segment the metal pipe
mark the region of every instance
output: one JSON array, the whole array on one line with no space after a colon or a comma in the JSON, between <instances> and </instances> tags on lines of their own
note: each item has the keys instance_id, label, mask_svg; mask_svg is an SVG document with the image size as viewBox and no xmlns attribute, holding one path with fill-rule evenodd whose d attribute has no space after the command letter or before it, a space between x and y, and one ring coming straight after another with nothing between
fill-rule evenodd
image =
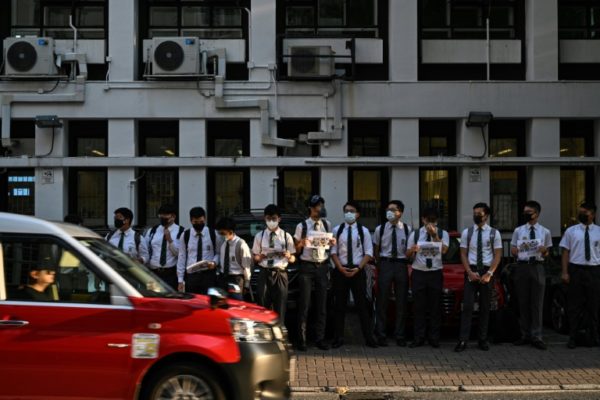
<instances>
[{"instance_id":1,"label":"metal pipe","mask_svg":"<svg viewBox=\"0 0 600 400\"><path fill-rule=\"evenodd\" d=\"M69 15L69 25L72 29L74 34L73 44L73 48L72 50L75 54L77 51L77 47L78 31L74 24L73 26L72 19L72 15Z\"/></svg>"}]
</instances>

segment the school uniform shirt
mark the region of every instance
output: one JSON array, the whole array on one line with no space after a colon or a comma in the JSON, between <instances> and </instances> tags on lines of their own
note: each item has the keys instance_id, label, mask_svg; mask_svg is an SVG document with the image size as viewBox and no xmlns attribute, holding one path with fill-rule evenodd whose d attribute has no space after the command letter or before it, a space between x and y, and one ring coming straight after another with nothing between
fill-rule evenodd
<instances>
[{"instance_id":1,"label":"school uniform shirt","mask_svg":"<svg viewBox=\"0 0 600 400\"><path fill-rule=\"evenodd\" d=\"M336 254L343 266L349 266L348 251L348 231L351 230L352 244L353 266L358 267L365 255L373 257L373 248L371 235L366 227L362 226L364 237L364 244L361 240L358 229L358 225L354 223L350 225L345 223L336 245L331 247L331 255ZM338 238L337 232L341 226L336 226L333 230L333 237Z\"/></svg>"},{"instance_id":2,"label":"school uniform shirt","mask_svg":"<svg viewBox=\"0 0 600 400\"><path fill-rule=\"evenodd\" d=\"M590 260L586 260L585 255L585 239L586 225L582 224L578 224L571 227L566 230L560 242L559 246L568 250L569 250L569 262L573 264L595 266L600 266L600 226L593 224L589 225Z\"/></svg>"},{"instance_id":3,"label":"school uniform shirt","mask_svg":"<svg viewBox=\"0 0 600 400\"><path fill-rule=\"evenodd\" d=\"M105 240L110 244L118 248L119 243L122 235L124 235L123 242L123 246L122 251L134 258L141 258L144 264L148 262L148 251L146 242L143 237L140 237L140 241L139 248L136 244L135 239L136 232L130 227L128 230L124 232L119 229L115 231L109 241L108 238L110 233L106 235Z\"/></svg>"},{"instance_id":4,"label":"school uniform shirt","mask_svg":"<svg viewBox=\"0 0 600 400\"><path fill-rule=\"evenodd\" d=\"M200 238L202 249L202 256L200 261L209 261L219 264L219 254L218 250L223 240L223 238L215 232L215 244L213 245L210 233L210 228L205 226L200 234L193 227L190 231L190 236L189 241L187 244L187 254L186 252L185 233L182 234L180 238L177 268L178 282L183 283L185 274L186 267L197 262L198 248L199 237Z\"/></svg>"},{"instance_id":5,"label":"school uniform shirt","mask_svg":"<svg viewBox=\"0 0 600 400\"><path fill-rule=\"evenodd\" d=\"M432 262L432 268L427 268L427 259L421 252L417 252L411 267L416 270L428 272L432 271L441 270L443 267L442 253L437 257L431 258ZM420 241L427 241L427 230L422 226L416 233L417 236L415 240L415 233L410 233L407 243L407 249L411 248ZM448 232L442 229L442 235L441 239L442 247L449 247L450 240Z\"/></svg>"},{"instance_id":6,"label":"school uniform shirt","mask_svg":"<svg viewBox=\"0 0 600 400\"><path fill-rule=\"evenodd\" d=\"M534 227L535 239L540 241L541 245L549 249L552 245L552 239L550 230L537 223L533 225L527 223L516 228L513 234L511 242L511 246L518 247L518 240L530 240L531 231L531 227ZM536 256L536 261L543 261L544 259L541 253L539 251ZM529 261L529 258L523 258L518 255L518 261Z\"/></svg>"},{"instance_id":7,"label":"school uniform shirt","mask_svg":"<svg viewBox=\"0 0 600 400\"><path fill-rule=\"evenodd\" d=\"M490 267L494 258L494 250L503 249L502 240L500 232L497 229L494 240L494 243L491 243L490 237L492 229L487 223L481 228L483 229L482 236L482 245L483 265L486 267ZM475 225L473 227L473 232L470 243L467 244L468 228L462 231L460 247L467 249L469 265L477 265L477 246L479 226Z\"/></svg>"},{"instance_id":8,"label":"school uniform shirt","mask_svg":"<svg viewBox=\"0 0 600 400\"><path fill-rule=\"evenodd\" d=\"M230 241L224 240L221 246L220 251L219 273L224 274L224 260L227 243L229 243L229 275L243 275L247 283L249 282L251 273L252 259L252 255L249 247L245 241L236 235ZM236 250L238 241L241 241L240 248L241 249L240 253L241 260L237 260Z\"/></svg>"},{"instance_id":9,"label":"school uniform shirt","mask_svg":"<svg viewBox=\"0 0 600 400\"><path fill-rule=\"evenodd\" d=\"M319 256L317 251L312 251L316 249L311 248L304 246L300 258L301 260L309 262L320 263L325 262L329 257L328 252L323 253L322 256ZM331 226L330 222L323 219L317 221L313 221L310 217L305 222L307 226L306 237L309 237L311 231L322 232L327 232L327 227ZM294 238L297 242L302 240L302 231L303 230L302 223L299 223L296 228Z\"/></svg>"},{"instance_id":10,"label":"school uniform shirt","mask_svg":"<svg viewBox=\"0 0 600 400\"><path fill-rule=\"evenodd\" d=\"M148 263L148 265L151 269L177 267L180 240L183 237L177 238L180 228L177 224L173 224L168 228L172 241L172 243L167 242L166 253L166 261L165 265L160 265L161 248L164 235L164 228L162 225L157 227L156 231L150 242L151 229L148 230L145 237L148 249L152 248L152 255Z\"/></svg>"},{"instance_id":11,"label":"school uniform shirt","mask_svg":"<svg viewBox=\"0 0 600 400\"><path fill-rule=\"evenodd\" d=\"M393 225L389 222L386 222L383 237L381 237L381 230L383 225L378 226L374 231L373 242L376 246L380 246L380 255L378 256L392 258L392 250L393 246L392 241L393 230L396 229L397 258L401 259L405 259L406 257L407 243L408 239L405 234L405 224L400 220L397 224ZM408 227L409 237L412 230L407 224Z\"/></svg>"},{"instance_id":12,"label":"school uniform shirt","mask_svg":"<svg viewBox=\"0 0 600 400\"><path fill-rule=\"evenodd\" d=\"M287 251L294 255L295 249L293 239L290 234L287 233L278 227L274 232L275 234L273 251L283 252ZM270 248L272 231L265 229L255 235L254 241L252 249L252 253L256 255L263 254L267 255ZM280 256L272 257L273 265L269 266L269 260L265 259L260 262L259 265L264 268L278 268L284 270L287 268L289 261L286 257Z\"/></svg>"}]
</instances>

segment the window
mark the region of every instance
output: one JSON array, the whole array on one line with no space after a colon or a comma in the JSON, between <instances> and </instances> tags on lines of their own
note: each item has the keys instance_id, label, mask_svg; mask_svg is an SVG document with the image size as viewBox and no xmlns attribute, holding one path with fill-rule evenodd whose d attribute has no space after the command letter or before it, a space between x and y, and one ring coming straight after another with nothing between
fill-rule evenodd
<instances>
[{"instance_id":1,"label":"window","mask_svg":"<svg viewBox=\"0 0 600 400\"><path fill-rule=\"evenodd\" d=\"M250 145L249 141L250 133L250 125L249 121L216 121L207 121L207 155L217 157L238 157L250 155Z\"/></svg>"},{"instance_id":2,"label":"window","mask_svg":"<svg viewBox=\"0 0 600 400\"><path fill-rule=\"evenodd\" d=\"M246 37L247 13L243 10L250 7L250 1L216 0L143 0L141 16L146 14L147 33L146 38L173 36L191 36L209 39L240 39Z\"/></svg>"},{"instance_id":3,"label":"window","mask_svg":"<svg viewBox=\"0 0 600 400\"><path fill-rule=\"evenodd\" d=\"M516 169L490 168L490 193L492 213L491 220L491 225L503 232L512 232L520 223L519 216L521 212L521 206L526 201L525 172L524 168Z\"/></svg>"},{"instance_id":4,"label":"window","mask_svg":"<svg viewBox=\"0 0 600 400\"><path fill-rule=\"evenodd\" d=\"M139 188L138 193L139 225L149 227L159 224L158 211L161 205L166 204L178 205L178 171L175 169L142 169L138 171L138 184Z\"/></svg>"},{"instance_id":5,"label":"window","mask_svg":"<svg viewBox=\"0 0 600 400\"><path fill-rule=\"evenodd\" d=\"M48 36L58 39L73 39L73 31L69 24L69 16L73 17L73 24L78 28L78 39L106 39L107 9L108 0L11 0L11 36L22 35Z\"/></svg>"},{"instance_id":6,"label":"window","mask_svg":"<svg viewBox=\"0 0 600 400\"><path fill-rule=\"evenodd\" d=\"M562 120L560 124L560 157L594 157L594 142L593 138L594 132L594 120L580 120L566 121Z\"/></svg>"},{"instance_id":7,"label":"window","mask_svg":"<svg viewBox=\"0 0 600 400\"><path fill-rule=\"evenodd\" d=\"M35 215L35 171L32 169L8 169L2 174L0 174L0 192L4 195L0 197L0 209L8 212L27 215Z\"/></svg>"},{"instance_id":8,"label":"window","mask_svg":"<svg viewBox=\"0 0 600 400\"><path fill-rule=\"evenodd\" d=\"M421 39L486 39L486 18L490 18L490 38L495 39L523 39L523 2L519 0L498 0L493 2L483 1L457 0L419 0L420 8Z\"/></svg>"},{"instance_id":9,"label":"window","mask_svg":"<svg viewBox=\"0 0 600 400\"><path fill-rule=\"evenodd\" d=\"M456 229L456 210L457 206L456 197L456 182L454 169L428 169L422 168L420 171L420 209L421 211L427 208L433 208L437 209L439 216L439 225L445 229L450 230Z\"/></svg>"},{"instance_id":10,"label":"window","mask_svg":"<svg viewBox=\"0 0 600 400\"><path fill-rule=\"evenodd\" d=\"M570 1L561 0L559 3L559 39L600 39L600 3L596 0L568 0Z\"/></svg>"},{"instance_id":11,"label":"window","mask_svg":"<svg viewBox=\"0 0 600 400\"><path fill-rule=\"evenodd\" d=\"M174 157L178 155L178 147L179 121L139 121L138 125L139 139L139 155L151 157Z\"/></svg>"},{"instance_id":12,"label":"window","mask_svg":"<svg viewBox=\"0 0 600 400\"><path fill-rule=\"evenodd\" d=\"M107 215L107 173L106 169L96 169L86 168L76 169L74 168L69 170L69 213L79 215L83 220L83 224L88 227L105 227Z\"/></svg>"},{"instance_id":13,"label":"window","mask_svg":"<svg viewBox=\"0 0 600 400\"><path fill-rule=\"evenodd\" d=\"M311 145L299 140L300 135L305 135L309 132L318 132L320 128L319 120L315 119L308 120L292 119L288 119L286 120L281 120L277 122L277 135L279 138L296 140L296 145L294 148L278 147L278 156L291 157L318 157L319 155L320 145Z\"/></svg>"},{"instance_id":14,"label":"window","mask_svg":"<svg viewBox=\"0 0 600 400\"><path fill-rule=\"evenodd\" d=\"M389 197L389 174L387 169L349 169L349 198L357 202L361 207L360 220L361 224L367 227L372 231L383 221L384 215L383 207L385 207Z\"/></svg>"},{"instance_id":15,"label":"window","mask_svg":"<svg viewBox=\"0 0 600 400\"><path fill-rule=\"evenodd\" d=\"M349 143L349 147L348 152L349 156L378 157L389 156L389 125L388 121L349 121L348 125Z\"/></svg>"},{"instance_id":16,"label":"window","mask_svg":"<svg viewBox=\"0 0 600 400\"><path fill-rule=\"evenodd\" d=\"M296 213L304 215L307 209L307 201L312 194L319 192L319 171L315 168L302 169L298 168L286 168L279 171L278 190L278 203L283 210L290 213Z\"/></svg>"},{"instance_id":17,"label":"window","mask_svg":"<svg viewBox=\"0 0 600 400\"><path fill-rule=\"evenodd\" d=\"M419 156L451 156L456 154L456 120L419 120Z\"/></svg>"},{"instance_id":18,"label":"window","mask_svg":"<svg viewBox=\"0 0 600 400\"><path fill-rule=\"evenodd\" d=\"M69 155L72 157L106 157L108 153L107 147L108 123L106 120L94 121L89 121L69 121Z\"/></svg>"},{"instance_id":19,"label":"window","mask_svg":"<svg viewBox=\"0 0 600 400\"><path fill-rule=\"evenodd\" d=\"M8 237L1 237L4 261L4 272L8 300L25 301L50 301L76 303L110 304L110 294L108 282L95 273L80 256L65 244L54 239L36 236ZM42 273L50 276L46 284L40 284L39 280Z\"/></svg>"},{"instance_id":20,"label":"window","mask_svg":"<svg viewBox=\"0 0 600 400\"><path fill-rule=\"evenodd\" d=\"M249 169L208 169L208 179L207 190L213 194L209 198L209 222L214 224L219 218L239 213L250 208L250 188Z\"/></svg>"},{"instance_id":21,"label":"window","mask_svg":"<svg viewBox=\"0 0 600 400\"><path fill-rule=\"evenodd\" d=\"M379 13L378 0L280 0L284 5L285 35L290 36L322 36L380 37L382 33L378 24Z\"/></svg>"},{"instance_id":22,"label":"window","mask_svg":"<svg viewBox=\"0 0 600 400\"><path fill-rule=\"evenodd\" d=\"M524 120L492 120L489 126L489 157L524 157L526 154L525 146L526 128L526 124Z\"/></svg>"},{"instance_id":23,"label":"window","mask_svg":"<svg viewBox=\"0 0 600 400\"><path fill-rule=\"evenodd\" d=\"M1 156L14 157L27 156L31 157L35 156L35 124L34 120L18 120L12 119L10 123L11 125L11 138L14 144L9 148L0 147L1 151Z\"/></svg>"},{"instance_id":24,"label":"window","mask_svg":"<svg viewBox=\"0 0 600 400\"><path fill-rule=\"evenodd\" d=\"M594 168L571 168L563 167L561 170L560 182L561 202L561 227L565 229L578 223L577 217L578 207L583 201L594 201Z\"/></svg>"}]
</instances>

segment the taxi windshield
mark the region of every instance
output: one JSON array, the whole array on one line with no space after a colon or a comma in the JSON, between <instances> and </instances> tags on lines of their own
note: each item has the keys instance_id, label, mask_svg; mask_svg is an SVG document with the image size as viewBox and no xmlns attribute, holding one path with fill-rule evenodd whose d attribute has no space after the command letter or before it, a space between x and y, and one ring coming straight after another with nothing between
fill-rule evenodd
<instances>
[{"instance_id":1,"label":"taxi windshield","mask_svg":"<svg viewBox=\"0 0 600 400\"><path fill-rule=\"evenodd\" d=\"M180 297L178 292L174 290L163 281L155 275L146 267L131 258L111 245L100 239L80 238L80 242L99 257L127 281L141 294L145 297Z\"/></svg>"}]
</instances>

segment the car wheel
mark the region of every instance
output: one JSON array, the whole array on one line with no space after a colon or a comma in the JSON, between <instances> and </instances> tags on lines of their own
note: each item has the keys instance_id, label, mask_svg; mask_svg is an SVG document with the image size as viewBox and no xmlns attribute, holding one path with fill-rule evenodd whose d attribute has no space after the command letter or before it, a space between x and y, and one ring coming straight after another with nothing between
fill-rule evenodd
<instances>
[{"instance_id":1,"label":"car wheel","mask_svg":"<svg viewBox=\"0 0 600 400\"><path fill-rule=\"evenodd\" d=\"M160 370L148 380L149 384L141 398L149 400L176 400L180 399L199 400L224 400L225 396L220 384L214 375L206 368L197 365L181 364L177 364Z\"/></svg>"},{"instance_id":2,"label":"car wheel","mask_svg":"<svg viewBox=\"0 0 600 400\"><path fill-rule=\"evenodd\" d=\"M566 306L566 299L564 293L559 289L554 292L552 298L551 311L551 315L552 325L555 331L562 334L566 334L568 329L567 323Z\"/></svg>"}]
</instances>

